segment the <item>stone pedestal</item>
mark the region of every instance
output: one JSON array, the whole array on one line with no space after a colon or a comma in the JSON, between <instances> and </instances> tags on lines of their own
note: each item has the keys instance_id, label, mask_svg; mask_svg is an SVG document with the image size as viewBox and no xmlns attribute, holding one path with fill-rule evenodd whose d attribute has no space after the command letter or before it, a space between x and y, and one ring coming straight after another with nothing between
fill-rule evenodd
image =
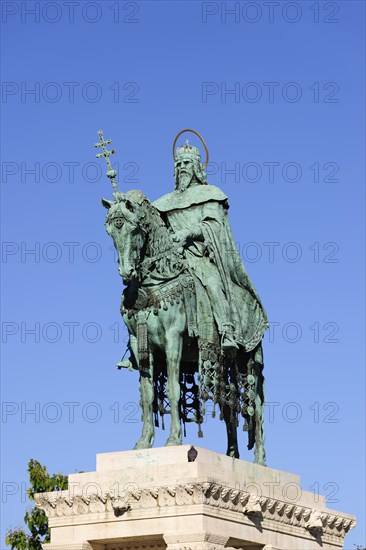
<instances>
[{"instance_id":1,"label":"stone pedestal","mask_svg":"<svg viewBox=\"0 0 366 550\"><path fill-rule=\"evenodd\" d=\"M252 550L306 550L341 549L345 535L356 524L353 516L328 509L324 497L301 490L299 476L225 456L196 446L197 453L188 453L190 445L134 451L117 452L97 455L96 472L73 474L69 476L69 490L37 495L36 504L46 512L51 530L51 543L43 546L46 550L217 550L225 548Z\"/></svg>"}]
</instances>

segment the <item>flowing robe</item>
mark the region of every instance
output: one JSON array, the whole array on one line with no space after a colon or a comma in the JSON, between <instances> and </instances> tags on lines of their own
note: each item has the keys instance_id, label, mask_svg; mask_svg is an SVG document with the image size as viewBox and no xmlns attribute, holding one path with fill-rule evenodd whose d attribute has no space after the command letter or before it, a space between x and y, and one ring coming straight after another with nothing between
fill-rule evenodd
<instances>
[{"instance_id":1,"label":"flowing robe","mask_svg":"<svg viewBox=\"0 0 366 550\"><path fill-rule=\"evenodd\" d=\"M209 342L217 341L217 336L212 309L206 289L213 277L223 290L230 309L230 319L221 320L232 323L237 343L247 352L251 351L261 342L264 332L268 327L267 316L259 297L248 276L235 245L227 214L228 204L227 196L216 186L199 184L188 188L183 192L175 191L162 197L153 203L165 219L175 234L181 231L192 236L186 246L186 257L189 271L195 279L197 310L197 326L198 336Z\"/></svg>"}]
</instances>

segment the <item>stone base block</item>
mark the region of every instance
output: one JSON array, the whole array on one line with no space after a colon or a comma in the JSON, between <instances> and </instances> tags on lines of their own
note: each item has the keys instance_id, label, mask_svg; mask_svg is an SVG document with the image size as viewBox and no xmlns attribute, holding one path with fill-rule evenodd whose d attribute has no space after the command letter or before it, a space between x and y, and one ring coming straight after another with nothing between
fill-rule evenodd
<instances>
[{"instance_id":1,"label":"stone base block","mask_svg":"<svg viewBox=\"0 0 366 550\"><path fill-rule=\"evenodd\" d=\"M35 503L47 513L51 530L51 543L43 545L45 550L218 550L225 549L266 550L341 550L346 533L356 524L353 516L328 509L324 497L301 489L299 476L236 459L196 446L197 456L192 463L188 458L189 445L110 453L97 455L97 467L95 472L73 474L69 476L69 487L67 491L37 494Z\"/></svg>"}]
</instances>

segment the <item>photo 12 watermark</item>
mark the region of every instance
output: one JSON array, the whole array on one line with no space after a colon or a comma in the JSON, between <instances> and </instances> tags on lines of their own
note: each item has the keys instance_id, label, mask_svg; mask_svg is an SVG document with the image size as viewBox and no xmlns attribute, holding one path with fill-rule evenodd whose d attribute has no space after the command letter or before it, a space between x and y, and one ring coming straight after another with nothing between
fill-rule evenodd
<instances>
[{"instance_id":1,"label":"photo 12 watermark","mask_svg":"<svg viewBox=\"0 0 366 550\"><path fill-rule=\"evenodd\" d=\"M85 262L89 264L95 264L107 257L113 258L114 263L118 263L118 253L113 245L108 245L104 242L52 241L43 242L39 241L3 241L1 247L1 263L11 265L17 263L44 264L42 263L52 264L67 263L71 264ZM312 264L325 264L336 265L341 262L341 247L336 241L314 242L305 242L290 241L286 242L276 241L238 241L234 243L235 249L228 248L226 240L223 244L225 251L230 255L236 250L244 263L249 264L263 263L270 264L286 263L291 264L303 263Z\"/></svg>"},{"instance_id":2,"label":"photo 12 watermark","mask_svg":"<svg viewBox=\"0 0 366 550\"><path fill-rule=\"evenodd\" d=\"M217 162L209 161L206 171L207 176L222 183L268 184L310 184L314 183L325 184L332 184L339 183L339 177L340 167L338 162L330 160L324 161L303 162L292 160L286 162L273 160L269 161L253 161L233 160L230 162L225 161Z\"/></svg>"},{"instance_id":3,"label":"photo 12 watermark","mask_svg":"<svg viewBox=\"0 0 366 550\"><path fill-rule=\"evenodd\" d=\"M324 496L328 505L339 503L340 485L334 481L311 481L306 489L302 488L297 482L293 481L282 483L278 481L264 481L260 482L252 481L235 482L234 487L226 487L226 494L231 489L237 493L247 494L255 498L267 498L272 499L279 498L293 505L302 499L304 491L311 492L314 503L321 502ZM124 482L116 479L111 481L108 486L102 486L96 481L81 483L77 481L69 481L67 491L54 491L55 497L59 496L65 498L65 492L70 503L79 498L89 500L91 496L96 496L102 499L120 499L126 505L137 501L135 495L140 493L144 488L134 481ZM28 502L27 491L28 482L24 481L3 481L1 485L1 502L5 504L15 500L24 503ZM205 503L205 495L203 491L195 495L195 503ZM159 486L146 489L161 495L163 489ZM170 496L174 498L175 492L174 487L170 487Z\"/></svg>"},{"instance_id":4,"label":"photo 12 watermark","mask_svg":"<svg viewBox=\"0 0 366 550\"><path fill-rule=\"evenodd\" d=\"M1 180L2 184L12 185L17 184L84 184L93 184L105 181L105 172L100 164L94 161L83 163L74 160L54 161L27 161L12 160L1 162ZM119 174L119 178L122 183L126 185L135 185L140 183L138 176L139 172L139 164L134 161L130 161L123 164L114 163L114 168Z\"/></svg>"},{"instance_id":5,"label":"photo 12 watermark","mask_svg":"<svg viewBox=\"0 0 366 550\"><path fill-rule=\"evenodd\" d=\"M339 3L331 1L314 2L310 1L249 1L236 1L203 1L201 4L201 22L207 24L218 22L225 24L236 24L285 23L292 25L298 23L334 24L340 22L340 8Z\"/></svg>"},{"instance_id":6,"label":"photo 12 watermark","mask_svg":"<svg viewBox=\"0 0 366 550\"><path fill-rule=\"evenodd\" d=\"M140 10L142 3L135 1L122 1L118 0L110 1L78 1L72 0L66 1L34 1L30 0L22 1L12 1L6 0L0 3L1 15L1 20L3 24L14 22L19 22L23 24L46 24L55 25L59 23L64 23L76 24L85 23L89 25L95 25L101 22L105 22L117 24L138 24L140 21Z\"/></svg>"},{"instance_id":7,"label":"photo 12 watermark","mask_svg":"<svg viewBox=\"0 0 366 550\"><path fill-rule=\"evenodd\" d=\"M292 81L283 82L275 81L266 81L262 82L252 81L247 82L233 81L204 81L201 85L201 100L203 104L210 103L220 103L224 104L243 103L249 104L260 103L276 104L283 103L293 104L302 103L311 103L338 104L340 101L340 87L338 83L333 81L325 82L316 81L303 83Z\"/></svg>"},{"instance_id":8,"label":"photo 12 watermark","mask_svg":"<svg viewBox=\"0 0 366 550\"><path fill-rule=\"evenodd\" d=\"M135 401L122 402L116 401L112 403L89 401L83 402L62 400L64 401L3 401L1 412L1 423L6 424L56 424L60 423L67 424L77 424L81 423L94 424L102 422L117 424L137 424L141 422L141 404ZM265 422L271 424L296 424L300 423L315 424L338 424L340 420L340 406L336 401L322 402L313 401L306 403L293 401L285 402L269 401L264 404ZM216 406L209 400L205 405L205 409L202 413L202 424L216 422Z\"/></svg>"},{"instance_id":9,"label":"photo 12 watermark","mask_svg":"<svg viewBox=\"0 0 366 550\"><path fill-rule=\"evenodd\" d=\"M134 81L104 83L93 81L88 82L70 81L57 82L57 81L42 82L38 81L3 81L1 85L1 103L43 104L51 104L68 103L66 104L85 103L92 104L104 101L115 103L136 104L140 102L140 85Z\"/></svg>"}]
</instances>

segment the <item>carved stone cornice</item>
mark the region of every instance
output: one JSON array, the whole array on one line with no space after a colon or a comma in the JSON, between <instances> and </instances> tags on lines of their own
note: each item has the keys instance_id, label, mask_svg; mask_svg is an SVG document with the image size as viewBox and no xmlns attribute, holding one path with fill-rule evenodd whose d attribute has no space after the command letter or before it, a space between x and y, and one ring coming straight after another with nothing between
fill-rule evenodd
<instances>
[{"instance_id":1,"label":"carved stone cornice","mask_svg":"<svg viewBox=\"0 0 366 550\"><path fill-rule=\"evenodd\" d=\"M149 542L143 543L145 542L140 542L136 543L109 543L105 544L103 550L166 550L166 544L162 543Z\"/></svg>"},{"instance_id":2,"label":"carved stone cornice","mask_svg":"<svg viewBox=\"0 0 366 550\"><path fill-rule=\"evenodd\" d=\"M239 513L254 521L268 521L276 523L276 529L281 529L280 524L299 528L316 536L327 535L333 537L344 538L348 531L356 525L354 518L325 510L320 510L297 504L291 504L277 499L257 496L250 493L211 482L196 483L144 488L134 491L125 491L121 496L113 496L108 493L103 494L77 495L71 497L67 491L51 493L39 493L35 499L36 506L44 510L49 518L109 513L115 517L127 515L139 510L203 504L208 506Z\"/></svg>"},{"instance_id":3,"label":"carved stone cornice","mask_svg":"<svg viewBox=\"0 0 366 550\"><path fill-rule=\"evenodd\" d=\"M211 533L204 532L202 533L193 533L181 534L183 533L175 534L165 534L163 538L168 545L184 543L192 543L190 542L199 543L208 543L215 544L221 546L225 545L229 538L228 536L215 534Z\"/></svg>"}]
</instances>

